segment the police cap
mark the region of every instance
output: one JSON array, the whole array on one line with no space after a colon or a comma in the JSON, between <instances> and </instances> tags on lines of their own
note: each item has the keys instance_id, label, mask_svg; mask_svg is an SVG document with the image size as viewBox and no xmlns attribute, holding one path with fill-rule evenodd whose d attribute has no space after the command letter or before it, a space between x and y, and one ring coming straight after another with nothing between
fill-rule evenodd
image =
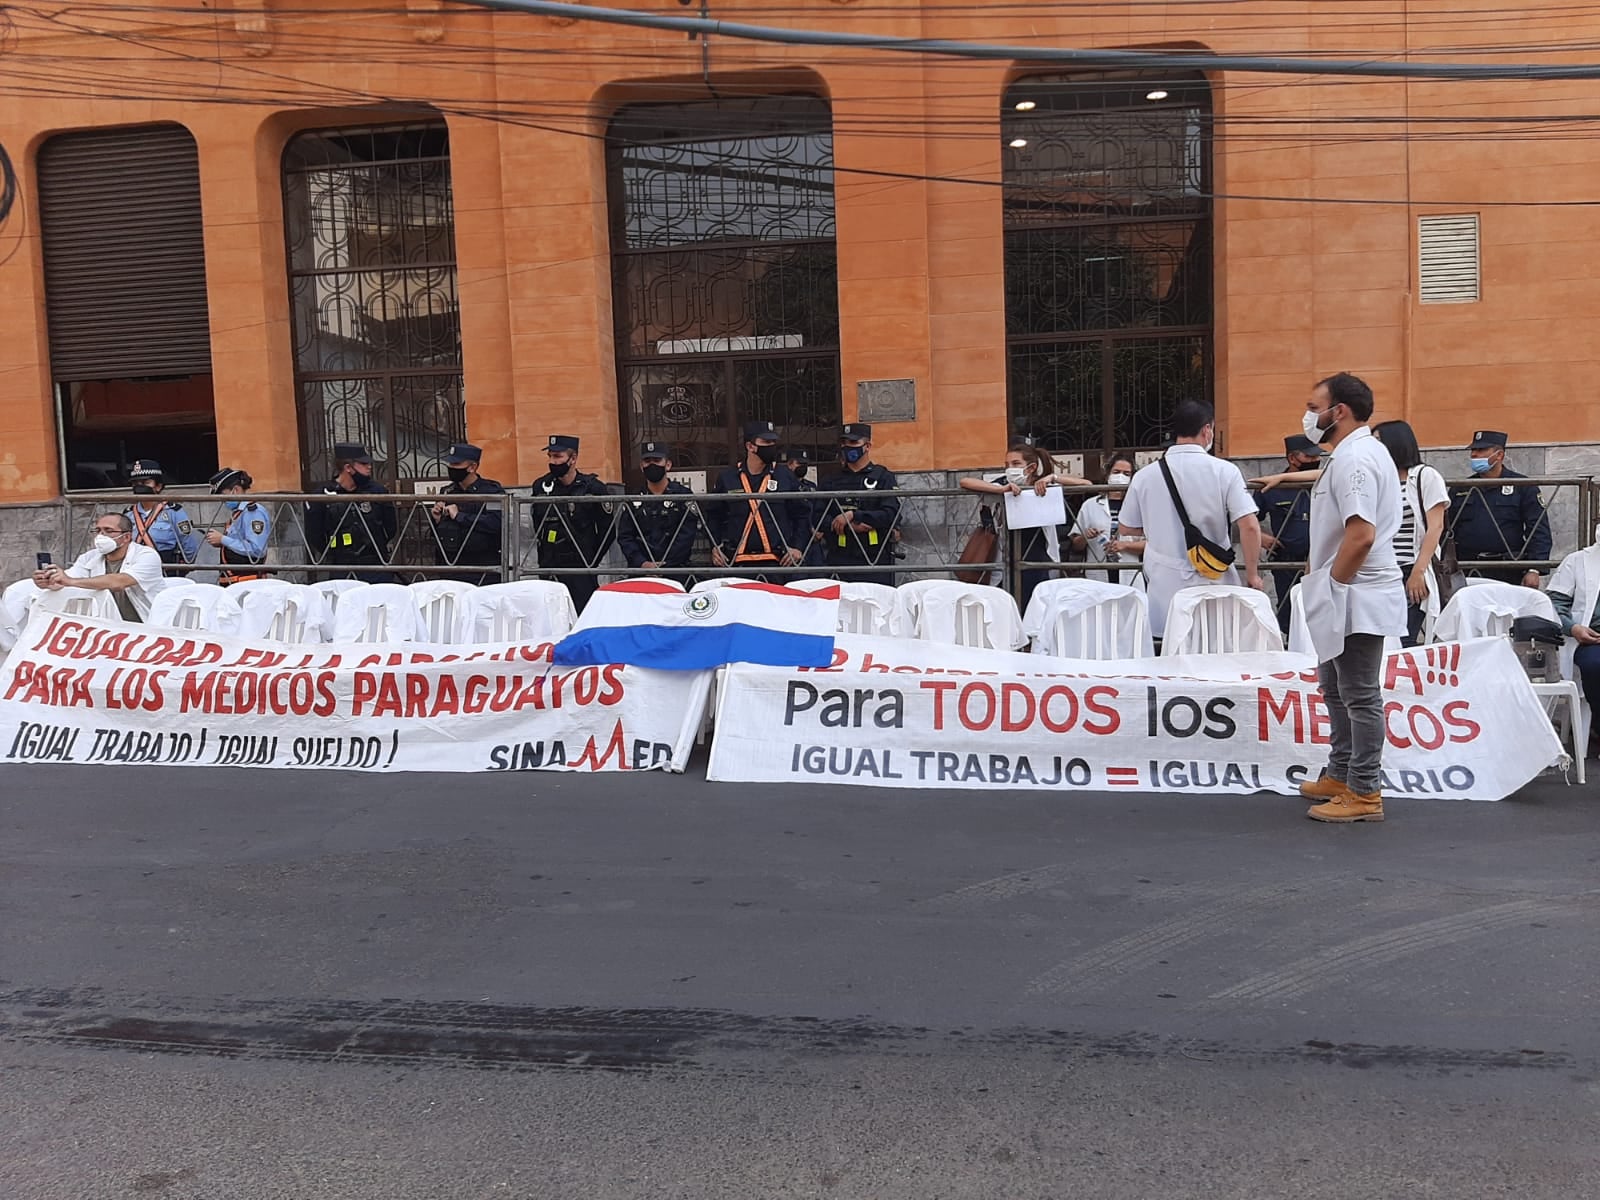
<instances>
[{"instance_id":1,"label":"police cap","mask_svg":"<svg viewBox=\"0 0 1600 1200\"><path fill-rule=\"evenodd\" d=\"M467 442L452 444L446 456L447 465L455 465L470 462L480 462L482 458L482 448Z\"/></svg>"},{"instance_id":2,"label":"police cap","mask_svg":"<svg viewBox=\"0 0 1600 1200\"><path fill-rule=\"evenodd\" d=\"M253 485L253 479L248 473L240 469L232 468L221 468L209 481L212 494L219 494L231 487L238 486L248 489Z\"/></svg>"},{"instance_id":3,"label":"police cap","mask_svg":"<svg viewBox=\"0 0 1600 1200\"><path fill-rule=\"evenodd\" d=\"M333 457L336 462L354 462L370 464L373 460L371 455L363 445L358 443L336 443L333 448Z\"/></svg>"},{"instance_id":4,"label":"police cap","mask_svg":"<svg viewBox=\"0 0 1600 1200\"><path fill-rule=\"evenodd\" d=\"M1313 442L1303 434L1296 434L1285 437L1284 442L1286 456L1294 454L1323 457L1325 453L1322 447Z\"/></svg>"},{"instance_id":5,"label":"police cap","mask_svg":"<svg viewBox=\"0 0 1600 1200\"><path fill-rule=\"evenodd\" d=\"M671 445L658 441L646 441L641 444L640 455L640 460L649 460L653 459L666 460L673 458Z\"/></svg>"},{"instance_id":6,"label":"police cap","mask_svg":"<svg viewBox=\"0 0 1600 1200\"><path fill-rule=\"evenodd\" d=\"M1473 433L1468 449L1495 447L1503 449L1508 445L1508 436L1505 432L1490 430L1480 430Z\"/></svg>"},{"instance_id":7,"label":"police cap","mask_svg":"<svg viewBox=\"0 0 1600 1200\"><path fill-rule=\"evenodd\" d=\"M149 479L164 480L162 468L157 461L149 459L142 459L134 461L129 472L130 480L144 480Z\"/></svg>"},{"instance_id":8,"label":"police cap","mask_svg":"<svg viewBox=\"0 0 1600 1200\"><path fill-rule=\"evenodd\" d=\"M782 462L794 462L809 465L811 461L808 451L802 447L795 446L787 449L782 456Z\"/></svg>"},{"instance_id":9,"label":"police cap","mask_svg":"<svg viewBox=\"0 0 1600 1200\"><path fill-rule=\"evenodd\" d=\"M760 440L777 440L777 429L771 420L754 420L746 423L743 430L744 441L749 442Z\"/></svg>"},{"instance_id":10,"label":"police cap","mask_svg":"<svg viewBox=\"0 0 1600 1200\"><path fill-rule=\"evenodd\" d=\"M569 451L575 453L579 451L580 441L578 437L567 435L550 435L547 446L547 452L560 451Z\"/></svg>"},{"instance_id":11,"label":"police cap","mask_svg":"<svg viewBox=\"0 0 1600 1200\"><path fill-rule=\"evenodd\" d=\"M872 425L867 423L850 423L842 426L840 436L840 441L866 441L872 438Z\"/></svg>"}]
</instances>

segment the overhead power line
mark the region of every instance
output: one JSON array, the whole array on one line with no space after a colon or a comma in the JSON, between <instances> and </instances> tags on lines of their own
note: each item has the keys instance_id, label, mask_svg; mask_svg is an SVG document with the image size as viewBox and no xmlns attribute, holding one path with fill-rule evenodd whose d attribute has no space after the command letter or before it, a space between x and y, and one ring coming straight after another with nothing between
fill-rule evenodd
<instances>
[{"instance_id":1,"label":"overhead power line","mask_svg":"<svg viewBox=\"0 0 1600 1200\"><path fill-rule=\"evenodd\" d=\"M1109 49L1078 49L1033 45L1013 45L901 37L745 24L715 19L592 7L555 0L456 0L468 6L603 23L770 43L868 50L984 60L1058 63L1107 69L1166 70L1209 70L1272 74L1321 74L1389 78L1477 81L1495 79L1540 80L1600 78L1600 63L1548 64L1524 63L1466 63L1356 60L1225 54L1202 51L1152 51Z\"/></svg>"}]
</instances>

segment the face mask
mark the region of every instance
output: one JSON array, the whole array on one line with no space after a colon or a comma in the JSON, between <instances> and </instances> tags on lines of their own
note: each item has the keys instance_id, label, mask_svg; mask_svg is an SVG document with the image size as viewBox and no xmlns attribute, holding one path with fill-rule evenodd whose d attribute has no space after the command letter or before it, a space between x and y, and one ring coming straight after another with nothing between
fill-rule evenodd
<instances>
[{"instance_id":1,"label":"face mask","mask_svg":"<svg viewBox=\"0 0 1600 1200\"><path fill-rule=\"evenodd\" d=\"M854 464L862 460L865 456L867 452L866 447L846 447L841 450L840 457L847 464Z\"/></svg>"},{"instance_id":2,"label":"face mask","mask_svg":"<svg viewBox=\"0 0 1600 1200\"><path fill-rule=\"evenodd\" d=\"M465 467L447 466L447 476L452 483L457 484L463 483L470 473L470 469Z\"/></svg>"},{"instance_id":3,"label":"face mask","mask_svg":"<svg viewBox=\"0 0 1600 1200\"><path fill-rule=\"evenodd\" d=\"M658 483L666 477L667 469L663 464L654 463L643 466L643 475L646 480L652 483Z\"/></svg>"},{"instance_id":4,"label":"face mask","mask_svg":"<svg viewBox=\"0 0 1600 1200\"><path fill-rule=\"evenodd\" d=\"M799 464L795 464L791 466L792 473L799 479L804 479L808 472L809 467Z\"/></svg>"},{"instance_id":5,"label":"face mask","mask_svg":"<svg viewBox=\"0 0 1600 1200\"><path fill-rule=\"evenodd\" d=\"M779 454L779 448L775 445L766 446L754 445L754 452L763 463L770 465L776 462Z\"/></svg>"},{"instance_id":6,"label":"face mask","mask_svg":"<svg viewBox=\"0 0 1600 1200\"><path fill-rule=\"evenodd\" d=\"M1331 407L1325 415L1309 411L1305 412L1302 419L1305 436L1313 442L1319 444L1327 442L1332 434L1334 422L1330 415L1328 426L1321 425L1321 417L1333 413Z\"/></svg>"},{"instance_id":7,"label":"face mask","mask_svg":"<svg viewBox=\"0 0 1600 1200\"><path fill-rule=\"evenodd\" d=\"M148 481L141 480L133 483L132 488L133 493L137 495L154 495L156 491L155 485Z\"/></svg>"},{"instance_id":8,"label":"face mask","mask_svg":"<svg viewBox=\"0 0 1600 1200\"><path fill-rule=\"evenodd\" d=\"M1480 475L1486 473L1490 468L1491 464L1489 459L1474 457L1469 460L1469 466L1473 475Z\"/></svg>"},{"instance_id":9,"label":"face mask","mask_svg":"<svg viewBox=\"0 0 1600 1200\"><path fill-rule=\"evenodd\" d=\"M553 479L563 478L567 473L571 464L563 462L553 462L549 464L548 475Z\"/></svg>"},{"instance_id":10,"label":"face mask","mask_svg":"<svg viewBox=\"0 0 1600 1200\"><path fill-rule=\"evenodd\" d=\"M117 549L118 543L116 539L104 533L96 533L93 542L94 549L99 553L105 555L112 553Z\"/></svg>"},{"instance_id":11,"label":"face mask","mask_svg":"<svg viewBox=\"0 0 1600 1200\"><path fill-rule=\"evenodd\" d=\"M224 502L227 508L232 512L236 512L242 507L243 501L235 499L231 499Z\"/></svg>"},{"instance_id":12,"label":"face mask","mask_svg":"<svg viewBox=\"0 0 1600 1200\"><path fill-rule=\"evenodd\" d=\"M1020 488L1028 484L1028 474L1025 467L1007 467L1005 473L1008 482Z\"/></svg>"},{"instance_id":13,"label":"face mask","mask_svg":"<svg viewBox=\"0 0 1600 1200\"><path fill-rule=\"evenodd\" d=\"M1123 486L1131 483L1131 477L1127 474L1118 472L1108 475L1107 480L1107 485L1119 486Z\"/></svg>"}]
</instances>

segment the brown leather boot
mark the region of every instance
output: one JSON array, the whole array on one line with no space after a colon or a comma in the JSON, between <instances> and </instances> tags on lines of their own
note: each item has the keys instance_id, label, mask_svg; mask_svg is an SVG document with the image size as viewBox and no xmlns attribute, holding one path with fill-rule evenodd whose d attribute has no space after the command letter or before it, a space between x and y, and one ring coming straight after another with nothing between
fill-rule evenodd
<instances>
[{"instance_id":1,"label":"brown leather boot","mask_svg":"<svg viewBox=\"0 0 1600 1200\"><path fill-rule=\"evenodd\" d=\"M1346 790L1326 803L1311 807L1306 814L1313 820L1331 823L1351 823L1361 821L1384 821L1384 816L1381 793L1359 794Z\"/></svg>"},{"instance_id":2,"label":"brown leather boot","mask_svg":"<svg viewBox=\"0 0 1600 1200\"><path fill-rule=\"evenodd\" d=\"M1342 794L1347 790L1344 783L1324 774L1316 780L1302 783L1299 787L1300 794L1309 799L1331 800Z\"/></svg>"}]
</instances>

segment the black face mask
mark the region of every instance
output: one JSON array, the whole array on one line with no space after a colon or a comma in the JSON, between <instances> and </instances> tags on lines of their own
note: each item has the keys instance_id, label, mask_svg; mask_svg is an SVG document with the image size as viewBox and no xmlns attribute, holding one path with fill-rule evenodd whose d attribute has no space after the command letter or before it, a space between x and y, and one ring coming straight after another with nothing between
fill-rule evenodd
<instances>
[{"instance_id":1,"label":"black face mask","mask_svg":"<svg viewBox=\"0 0 1600 1200\"><path fill-rule=\"evenodd\" d=\"M460 484L464 482L470 473L470 468L453 466L447 466L447 475L450 481L455 484Z\"/></svg>"},{"instance_id":2,"label":"black face mask","mask_svg":"<svg viewBox=\"0 0 1600 1200\"><path fill-rule=\"evenodd\" d=\"M563 463L553 463L549 465L548 476L553 479L560 479L565 477L570 468L571 464Z\"/></svg>"},{"instance_id":3,"label":"black face mask","mask_svg":"<svg viewBox=\"0 0 1600 1200\"><path fill-rule=\"evenodd\" d=\"M642 472L645 479L651 483L658 483L666 477L667 470L664 465L657 463L652 463L644 466Z\"/></svg>"},{"instance_id":4,"label":"black face mask","mask_svg":"<svg viewBox=\"0 0 1600 1200\"><path fill-rule=\"evenodd\" d=\"M756 455L764 464L771 465L776 462L779 456L779 448L775 445L767 446L755 445L753 448Z\"/></svg>"},{"instance_id":5,"label":"black face mask","mask_svg":"<svg viewBox=\"0 0 1600 1200\"><path fill-rule=\"evenodd\" d=\"M141 480L133 483L132 488L133 493L137 495L152 495L156 494L156 488L154 484L148 481Z\"/></svg>"},{"instance_id":6,"label":"black face mask","mask_svg":"<svg viewBox=\"0 0 1600 1200\"><path fill-rule=\"evenodd\" d=\"M799 464L791 464L791 470L797 479L805 479L809 469L807 466Z\"/></svg>"}]
</instances>

